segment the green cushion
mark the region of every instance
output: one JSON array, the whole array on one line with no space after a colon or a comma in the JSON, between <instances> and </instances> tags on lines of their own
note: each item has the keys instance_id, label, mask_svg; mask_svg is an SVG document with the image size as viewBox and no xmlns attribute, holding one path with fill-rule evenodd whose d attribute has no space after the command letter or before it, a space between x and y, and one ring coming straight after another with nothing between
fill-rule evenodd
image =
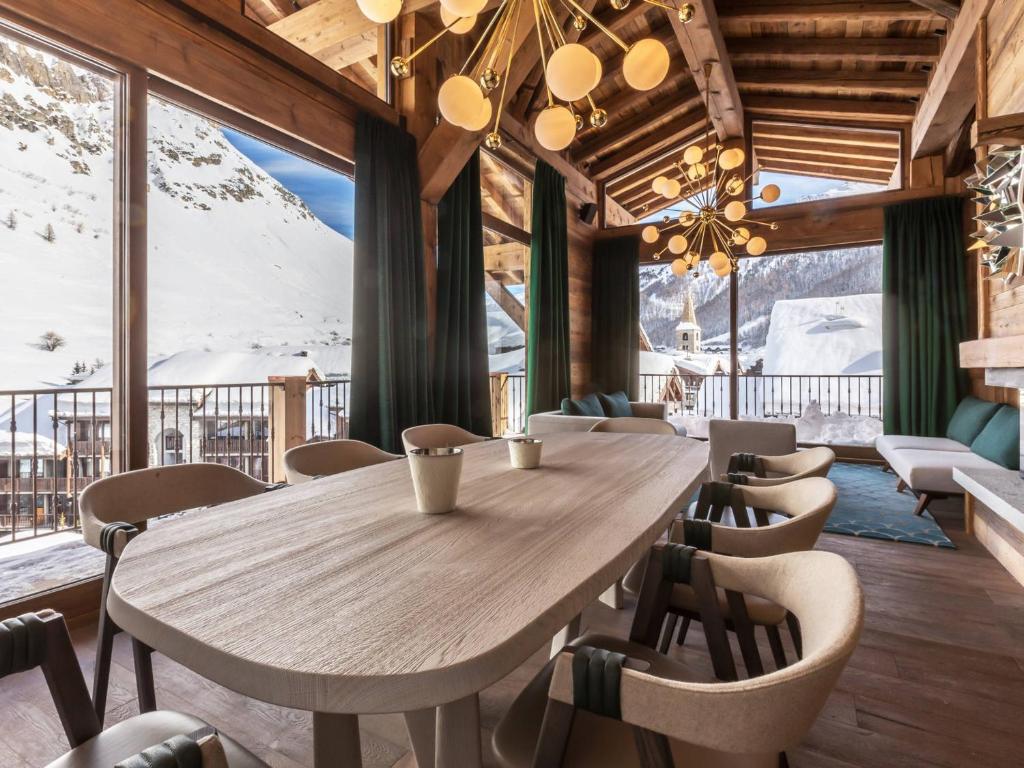
<instances>
[{"instance_id":1,"label":"green cushion","mask_svg":"<svg viewBox=\"0 0 1024 768\"><path fill-rule=\"evenodd\" d=\"M564 398L561 403L561 408L563 415L603 417L605 414L600 402L595 394L591 393L582 398L577 400Z\"/></svg>"},{"instance_id":2,"label":"green cushion","mask_svg":"<svg viewBox=\"0 0 1024 768\"><path fill-rule=\"evenodd\" d=\"M598 397L603 409L603 414L609 417L633 417L632 407L625 392L621 391L611 394L598 393Z\"/></svg>"},{"instance_id":3,"label":"green cushion","mask_svg":"<svg viewBox=\"0 0 1024 768\"><path fill-rule=\"evenodd\" d=\"M974 453L1009 469L1020 470L1020 412L1011 406L1003 404L996 412L970 446Z\"/></svg>"},{"instance_id":4,"label":"green cushion","mask_svg":"<svg viewBox=\"0 0 1024 768\"><path fill-rule=\"evenodd\" d=\"M961 401L949 423L946 436L969 447L982 431L992 416L1000 409L1000 405L969 396Z\"/></svg>"}]
</instances>

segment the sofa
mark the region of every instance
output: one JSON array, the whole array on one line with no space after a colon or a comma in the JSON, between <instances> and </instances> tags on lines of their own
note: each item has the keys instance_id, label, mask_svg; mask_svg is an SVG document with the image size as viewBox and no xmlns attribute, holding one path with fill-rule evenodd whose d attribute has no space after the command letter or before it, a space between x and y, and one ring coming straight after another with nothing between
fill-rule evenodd
<instances>
[{"instance_id":1,"label":"sofa","mask_svg":"<svg viewBox=\"0 0 1024 768\"><path fill-rule=\"evenodd\" d=\"M961 402L949 424L945 436L933 437L898 435L884 435L876 438L875 447L888 466L899 478L898 490L908 489L918 498L914 514L921 515L934 499L963 495L963 489L952 478L952 469L991 468L1019 469L1020 421L1019 411L1011 406L997 404L968 396Z\"/></svg>"},{"instance_id":2,"label":"sofa","mask_svg":"<svg viewBox=\"0 0 1024 768\"><path fill-rule=\"evenodd\" d=\"M564 399L560 410L536 413L529 416L527 423L527 435L557 432L587 432L596 424L609 418L628 416L667 420L667 404L662 402L657 403L629 401L623 393L602 396L598 393L592 393L578 400ZM677 435L686 436L685 426L674 424ZM608 403L614 398L614 406Z\"/></svg>"}]
</instances>

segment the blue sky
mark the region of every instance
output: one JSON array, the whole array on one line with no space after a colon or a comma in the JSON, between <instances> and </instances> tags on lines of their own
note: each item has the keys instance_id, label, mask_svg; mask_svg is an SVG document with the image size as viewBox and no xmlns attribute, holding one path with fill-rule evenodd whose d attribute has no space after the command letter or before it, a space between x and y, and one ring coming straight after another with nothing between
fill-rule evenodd
<instances>
[{"instance_id":1,"label":"blue sky","mask_svg":"<svg viewBox=\"0 0 1024 768\"><path fill-rule=\"evenodd\" d=\"M352 239L354 227L354 182L344 175L287 152L247 135L222 126L223 135L232 145L279 182L287 189L302 199L315 215L331 228Z\"/></svg>"}]
</instances>

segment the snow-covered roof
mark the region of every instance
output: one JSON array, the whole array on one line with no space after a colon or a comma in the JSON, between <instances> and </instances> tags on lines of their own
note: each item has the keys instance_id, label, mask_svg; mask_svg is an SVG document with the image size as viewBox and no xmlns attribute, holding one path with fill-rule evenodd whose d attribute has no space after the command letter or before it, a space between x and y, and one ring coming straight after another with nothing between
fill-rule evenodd
<instances>
[{"instance_id":1,"label":"snow-covered roof","mask_svg":"<svg viewBox=\"0 0 1024 768\"><path fill-rule=\"evenodd\" d=\"M37 435L17 430L14 434L14 456L32 456L35 448L36 454L44 457L57 455L61 456L66 448L63 444L41 434ZM0 458L10 458L12 454L12 445L10 433L6 433L0 441Z\"/></svg>"},{"instance_id":2,"label":"snow-covered roof","mask_svg":"<svg viewBox=\"0 0 1024 768\"><path fill-rule=\"evenodd\" d=\"M518 349L498 354L489 355L489 371L492 373L510 373L523 371L525 363L525 347Z\"/></svg>"},{"instance_id":3,"label":"snow-covered roof","mask_svg":"<svg viewBox=\"0 0 1024 768\"><path fill-rule=\"evenodd\" d=\"M676 325L676 330L696 330L700 332L701 328L698 324L691 322L685 321L681 321Z\"/></svg>"}]
</instances>

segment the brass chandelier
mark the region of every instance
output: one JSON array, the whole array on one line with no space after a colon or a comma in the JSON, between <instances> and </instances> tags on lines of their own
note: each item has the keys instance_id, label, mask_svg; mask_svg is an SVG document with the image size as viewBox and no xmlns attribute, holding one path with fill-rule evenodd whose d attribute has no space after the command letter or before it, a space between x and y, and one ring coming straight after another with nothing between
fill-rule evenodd
<instances>
[{"instance_id":1,"label":"brass chandelier","mask_svg":"<svg viewBox=\"0 0 1024 768\"><path fill-rule=\"evenodd\" d=\"M748 218L748 206L755 198L741 199L757 169L745 177L740 169L746 158L742 148L726 148L714 138L710 123L710 102L706 96L707 121L705 127L703 145L698 141L685 148L680 159L674 162L670 175L661 175L652 180L652 191L668 200L677 200L687 206L675 219L665 216L662 227L650 224L641 231L642 240L650 244L657 243L662 233L679 229L653 257L657 261L667 251L676 257L672 262L672 271L679 277L698 267L704 258L717 276L723 277L739 269L739 258L734 249L742 246L750 256L761 256L767 248L767 241L763 236L752 233L751 227L766 227L773 231L778 229L778 223L757 221ZM780 198L781 191L777 184L767 184L757 197L771 204ZM710 82L711 64L705 66L705 78Z\"/></svg>"},{"instance_id":2,"label":"brass chandelier","mask_svg":"<svg viewBox=\"0 0 1024 768\"><path fill-rule=\"evenodd\" d=\"M511 65L516 52L516 34L523 13L532 13L544 78L547 104L534 121L534 134L542 147L556 152L565 149L586 123L599 130L609 122L608 113L597 105L590 94L603 77L603 64L587 46L567 41L550 0L502 0L458 73L445 80L438 92L438 107L445 120L468 131L480 131L491 125L483 143L490 149L500 148L502 140L499 129ZM630 46L574 0L557 0L568 12L574 29L580 33L591 23L623 50L622 75L633 89L644 91L657 87L666 78L670 63L668 49L656 38L643 38ZM472 29L480 13L486 9L487 0L440 0L443 29L406 56L393 56L389 71L398 79L410 75L412 61L447 33L464 34ZM361 12L374 22L385 23L395 19L401 10L402 0L356 0ZM691 3L676 5L661 0L637 0L676 12L681 22L689 22L695 14ZM621 11L629 5L630 0L612 0L612 7ZM584 102L590 112L585 123L577 103ZM499 91L498 103L492 104L491 93Z\"/></svg>"}]
</instances>

